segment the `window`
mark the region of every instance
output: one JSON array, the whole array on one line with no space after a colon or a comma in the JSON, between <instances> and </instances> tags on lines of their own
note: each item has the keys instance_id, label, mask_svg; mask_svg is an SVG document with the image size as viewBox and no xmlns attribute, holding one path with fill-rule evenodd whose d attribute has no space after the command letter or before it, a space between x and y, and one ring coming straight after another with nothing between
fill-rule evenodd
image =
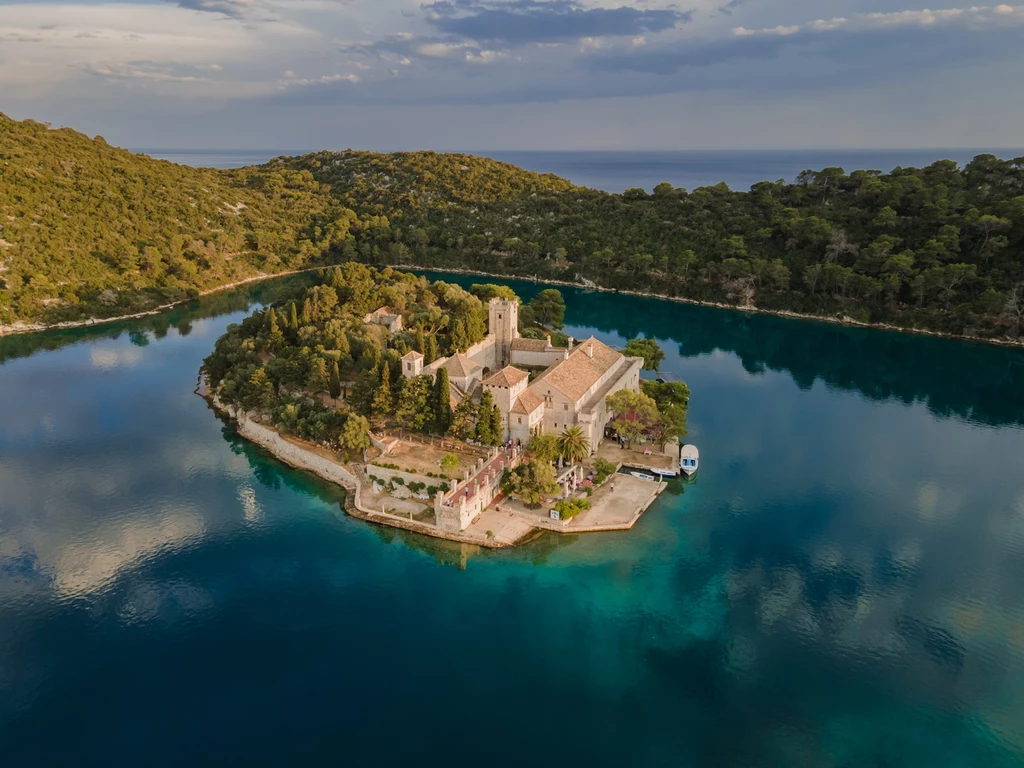
<instances>
[{"instance_id":1,"label":"window","mask_svg":"<svg viewBox=\"0 0 1024 768\"><path fill-rule=\"evenodd\" d=\"M517 422L518 420L518 424L522 424L522 418L520 417L518 417Z\"/></svg>"},{"instance_id":2,"label":"window","mask_svg":"<svg viewBox=\"0 0 1024 768\"><path fill-rule=\"evenodd\" d=\"M563 405L563 410L567 411L568 409L568 405L569 404L565 403Z\"/></svg>"}]
</instances>

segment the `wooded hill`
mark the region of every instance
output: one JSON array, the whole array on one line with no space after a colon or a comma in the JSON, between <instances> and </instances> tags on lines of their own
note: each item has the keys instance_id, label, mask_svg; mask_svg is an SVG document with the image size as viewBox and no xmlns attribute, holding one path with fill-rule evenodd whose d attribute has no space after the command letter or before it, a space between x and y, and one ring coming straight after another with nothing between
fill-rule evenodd
<instances>
[{"instance_id":1,"label":"wooded hill","mask_svg":"<svg viewBox=\"0 0 1024 768\"><path fill-rule=\"evenodd\" d=\"M1000 338L1018 338L1024 318L1024 157L1008 162L983 154L962 169L950 161L887 173L833 169L804 172L795 183L761 182L745 193L720 185L688 191L661 184L650 194L638 189L617 195L577 187L559 178L464 154L321 152L234 171L196 170L132 154L70 131L0 117L0 321L118 315L256 274L355 260L367 263L471 268L506 275L525 275L711 301Z\"/></svg>"},{"instance_id":2,"label":"wooded hill","mask_svg":"<svg viewBox=\"0 0 1024 768\"><path fill-rule=\"evenodd\" d=\"M0 114L0 324L21 320L53 321L92 316L113 316L148 308L264 272L278 272L316 264L344 240L355 217L322 191L309 173L252 168L235 171L199 170L133 154L67 129L54 130L33 121L16 122Z\"/></svg>"}]
</instances>

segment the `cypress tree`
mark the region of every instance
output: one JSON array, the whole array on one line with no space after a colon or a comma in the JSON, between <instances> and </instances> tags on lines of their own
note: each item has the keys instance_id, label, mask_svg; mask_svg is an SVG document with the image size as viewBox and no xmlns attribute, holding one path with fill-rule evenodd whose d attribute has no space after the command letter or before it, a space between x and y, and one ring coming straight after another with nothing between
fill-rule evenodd
<instances>
[{"instance_id":1,"label":"cypress tree","mask_svg":"<svg viewBox=\"0 0 1024 768\"><path fill-rule=\"evenodd\" d=\"M294 330L298 331L299 325L296 302L292 301L290 305L290 316L289 327Z\"/></svg>"},{"instance_id":2,"label":"cypress tree","mask_svg":"<svg viewBox=\"0 0 1024 768\"><path fill-rule=\"evenodd\" d=\"M308 296L303 303L303 307L301 315L301 321L302 325L307 325L311 322L313 314L312 311L312 304Z\"/></svg>"},{"instance_id":3,"label":"cypress tree","mask_svg":"<svg viewBox=\"0 0 1024 768\"><path fill-rule=\"evenodd\" d=\"M426 344L424 332L422 326L416 329L415 339L416 349L422 354L426 355Z\"/></svg>"},{"instance_id":4,"label":"cypress tree","mask_svg":"<svg viewBox=\"0 0 1024 768\"><path fill-rule=\"evenodd\" d=\"M494 407L493 400L491 393L485 389L477 413L476 438L481 442L488 445L492 444L494 440L493 435L493 424L491 418L491 414Z\"/></svg>"},{"instance_id":5,"label":"cypress tree","mask_svg":"<svg viewBox=\"0 0 1024 768\"><path fill-rule=\"evenodd\" d=\"M504 424L501 412L498 406L494 405L489 415L490 419L491 445L497 445L504 441Z\"/></svg>"},{"instance_id":6,"label":"cypress tree","mask_svg":"<svg viewBox=\"0 0 1024 768\"><path fill-rule=\"evenodd\" d=\"M438 432L442 434L446 433L451 424L452 416L450 401L449 375L447 369L441 367L437 372L434 393L434 405L435 425Z\"/></svg>"},{"instance_id":7,"label":"cypress tree","mask_svg":"<svg viewBox=\"0 0 1024 768\"><path fill-rule=\"evenodd\" d=\"M340 372L338 362L334 361L331 369L329 385L329 393L332 398L336 400L341 393Z\"/></svg>"},{"instance_id":8,"label":"cypress tree","mask_svg":"<svg viewBox=\"0 0 1024 768\"><path fill-rule=\"evenodd\" d=\"M432 335L426 338L426 351L423 352L424 356L424 363L429 364L435 361L438 356L438 346L435 337Z\"/></svg>"},{"instance_id":9,"label":"cypress tree","mask_svg":"<svg viewBox=\"0 0 1024 768\"><path fill-rule=\"evenodd\" d=\"M379 419L386 419L391 412L393 404L390 383L390 367L387 361L381 361L380 366L380 379L379 384L373 396L371 404L371 411L374 416Z\"/></svg>"}]
</instances>

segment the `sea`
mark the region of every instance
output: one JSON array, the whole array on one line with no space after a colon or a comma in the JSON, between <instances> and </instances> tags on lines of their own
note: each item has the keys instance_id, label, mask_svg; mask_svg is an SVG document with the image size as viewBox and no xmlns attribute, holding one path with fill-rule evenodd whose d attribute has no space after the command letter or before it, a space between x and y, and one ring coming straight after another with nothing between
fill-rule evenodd
<instances>
[{"instance_id":1,"label":"sea","mask_svg":"<svg viewBox=\"0 0 1024 768\"><path fill-rule=\"evenodd\" d=\"M675 479L632 531L562 536L548 533L517 549L489 551L376 526L344 515L342 489L286 465L244 440L195 393L198 368L226 327L311 279L300 275L249 285L135 321L0 339L0 759L5 766L492 766L684 766L724 768L1011 768L1024 763L1024 354L997 346L801 321L565 288L567 333L620 345L639 334L658 339L667 354L662 369L683 378L692 390L688 437L701 451L701 468L691 483ZM528 300L542 285L504 280ZM465 286L481 278L442 276Z\"/></svg>"},{"instance_id":2,"label":"sea","mask_svg":"<svg viewBox=\"0 0 1024 768\"><path fill-rule=\"evenodd\" d=\"M963 166L978 155L988 153L1004 159L1024 158L1024 149L957 149L803 150L565 151L466 151L541 173L553 173L578 185L615 193L631 188L642 188L649 192L658 184L664 182L689 190L725 182L733 190L745 191L758 182L783 180L792 183L802 171L834 167L844 168L848 173L857 170L879 170L887 173L898 167L923 167L939 160L950 159ZM153 157L196 167L231 168L264 163L281 155L301 155L312 150L245 150L239 151L201 150L136 149Z\"/></svg>"}]
</instances>

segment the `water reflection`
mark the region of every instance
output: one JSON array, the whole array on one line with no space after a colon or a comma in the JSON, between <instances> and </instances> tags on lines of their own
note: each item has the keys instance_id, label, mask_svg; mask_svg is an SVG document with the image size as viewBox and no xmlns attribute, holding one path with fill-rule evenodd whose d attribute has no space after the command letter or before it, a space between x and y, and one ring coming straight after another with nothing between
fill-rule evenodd
<instances>
[{"instance_id":1,"label":"water reflection","mask_svg":"<svg viewBox=\"0 0 1024 768\"><path fill-rule=\"evenodd\" d=\"M0 742L12 764L249 763L336 762L339 742L352 764L405 764L450 759L451 743L422 712L493 713L512 729L559 722L531 740L511 740L496 753L492 729L465 727L458 746L500 765L534 761L600 765L845 766L1024 766L1024 504L1019 353L992 348L568 291L570 327L618 341L641 332L670 340L666 365L695 389L690 431L704 458L697 483L675 482L632 531L604 535L542 536L519 550L485 551L345 518L342 489L280 463L244 440L192 393L196 371L219 333L265 294L242 291L132 323L0 340L0 582ZM564 739L565 722L602 724L588 739ZM397 716L409 738L394 739ZM515 284L527 298L540 286Z\"/></svg>"}]
</instances>

